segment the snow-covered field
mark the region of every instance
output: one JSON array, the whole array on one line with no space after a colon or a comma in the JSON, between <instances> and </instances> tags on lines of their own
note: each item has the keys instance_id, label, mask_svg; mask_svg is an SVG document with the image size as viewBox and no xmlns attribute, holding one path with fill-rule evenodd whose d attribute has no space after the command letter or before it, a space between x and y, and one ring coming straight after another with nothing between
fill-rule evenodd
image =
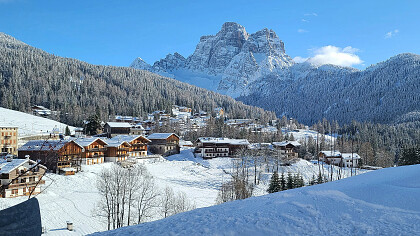
<instances>
[{"instance_id":1,"label":"snow-covered field","mask_svg":"<svg viewBox=\"0 0 420 236\"><path fill-rule=\"evenodd\" d=\"M96 235L420 235L420 205L418 201L420 194L420 165L388 168L329 183L285 191L264 196L251 198L178 214L162 220L95 234Z\"/></svg>"},{"instance_id":2,"label":"snow-covered field","mask_svg":"<svg viewBox=\"0 0 420 236\"><path fill-rule=\"evenodd\" d=\"M106 163L92 166L83 166L82 171L73 176L66 176L51 174L46 174L46 190L37 196L40 203L42 222L47 231L47 235L83 235L106 230L105 225L99 218L95 217L95 205L99 201L100 197L96 188L96 179L99 172L104 168L109 168L113 163ZM173 188L175 192L184 191L191 202L199 208L215 205L219 187L224 182L230 179L229 173L232 167L232 160L228 158L218 158L207 160L194 156L191 149L182 150L181 154L171 156L164 159L157 159L143 160L143 164L154 178L158 188L163 189L168 186ZM318 173L318 166L306 161L302 160L291 166L284 167L279 171L298 173L302 174L307 183L313 175ZM256 187L255 194L257 196L266 194L270 174L263 173L261 184ZM0 207L12 206L27 199L25 196L11 199L0 199ZM71 232L65 229L67 220L73 222L75 231ZM345 176L350 174L349 169L344 169ZM325 166L325 174L329 168ZM157 213L155 219L159 219Z\"/></svg>"},{"instance_id":3,"label":"snow-covered field","mask_svg":"<svg viewBox=\"0 0 420 236\"><path fill-rule=\"evenodd\" d=\"M0 107L0 126L13 126L18 127L18 132L19 138L32 136L47 135L53 132L54 129L56 129L61 133L65 133L66 124L61 123L56 121L41 117L21 112ZM71 132L74 132L74 127L69 126Z\"/></svg>"}]
</instances>

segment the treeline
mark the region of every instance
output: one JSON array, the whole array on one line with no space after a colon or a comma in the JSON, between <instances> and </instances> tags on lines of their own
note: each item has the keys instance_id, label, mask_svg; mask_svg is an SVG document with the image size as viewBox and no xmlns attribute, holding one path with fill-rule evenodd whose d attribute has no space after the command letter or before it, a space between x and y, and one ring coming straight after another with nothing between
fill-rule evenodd
<instances>
[{"instance_id":1,"label":"treeline","mask_svg":"<svg viewBox=\"0 0 420 236\"><path fill-rule=\"evenodd\" d=\"M248 106L231 98L203 89L145 71L121 67L93 65L73 59L58 57L32 47L16 40L9 36L2 34L0 38L0 106L29 113L31 105L42 105L52 110L60 111L59 120L70 125L80 126L82 121L99 110L103 119L107 119L111 115L119 114L143 117L154 110L163 110L170 111L172 104L182 105L190 107L197 111L201 110L210 111L217 107L223 107L230 118L256 118L267 121L275 118L274 113L265 111L260 108Z\"/></svg>"}]
</instances>

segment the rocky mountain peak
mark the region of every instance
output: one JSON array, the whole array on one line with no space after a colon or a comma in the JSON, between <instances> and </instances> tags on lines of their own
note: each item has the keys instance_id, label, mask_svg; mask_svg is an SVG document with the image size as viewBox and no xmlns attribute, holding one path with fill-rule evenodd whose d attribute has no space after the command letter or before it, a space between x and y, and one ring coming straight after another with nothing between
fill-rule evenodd
<instances>
[{"instance_id":1,"label":"rocky mountain peak","mask_svg":"<svg viewBox=\"0 0 420 236\"><path fill-rule=\"evenodd\" d=\"M151 71L152 68L151 65L144 61L142 58L138 57L131 63L130 67L132 67L138 69L146 70Z\"/></svg>"}]
</instances>

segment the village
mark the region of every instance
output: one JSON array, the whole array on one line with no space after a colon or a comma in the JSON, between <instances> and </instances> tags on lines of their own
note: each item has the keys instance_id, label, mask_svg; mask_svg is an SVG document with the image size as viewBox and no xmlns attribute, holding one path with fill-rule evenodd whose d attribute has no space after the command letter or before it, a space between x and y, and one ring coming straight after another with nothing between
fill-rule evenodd
<instances>
[{"instance_id":1,"label":"village","mask_svg":"<svg viewBox=\"0 0 420 236\"><path fill-rule=\"evenodd\" d=\"M190 149L196 158L208 159L217 158L236 158L240 155L247 155L246 150L263 151L277 157L280 161L280 165L289 165L303 158L341 167L353 168L358 167L361 157L356 153L341 153L335 150L319 150L317 157L304 155L300 151L301 144L299 141L308 139L308 133L313 136L314 134L307 131L304 136L299 136L299 131L292 120L286 122L288 126L282 127L266 124L258 124L256 120L246 119L227 119L223 108L217 108L208 113L203 111L193 114L191 108L174 105L170 115L163 111L155 111L144 120L138 117L126 116L115 116L111 122L101 122L101 129L99 134L90 136L86 134L85 128L75 128L73 135L66 136L56 130L47 138L29 141L18 147L18 127L0 127L0 148L1 152L0 167L2 190L0 196L6 198L39 194L45 182L41 178L46 172L67 175L75 175L86 165L99 165L106 162L114 162L128 167L140 160L166 157L180 153L181 150ZM210 119L223 120L225 125L249 132L275 134L283 131L287 135L271 143L257 142L252 143L246 139L236 139L224 137L198 137L192 140L181 139L189 132L196 132L205 127ZM33 114L44 117L55 113L41 106L33 106ZM152 132L166 126L166 130L173 130L179 132ZM293 136L293 133L300 138L297 142Z\"/></svg>"}]
</instances>

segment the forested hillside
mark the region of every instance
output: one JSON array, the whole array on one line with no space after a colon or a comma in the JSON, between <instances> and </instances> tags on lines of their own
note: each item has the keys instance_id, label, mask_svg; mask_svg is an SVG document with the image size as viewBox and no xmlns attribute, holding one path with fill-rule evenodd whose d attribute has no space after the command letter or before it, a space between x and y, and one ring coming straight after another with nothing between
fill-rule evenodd
<instances>
[{"instance_id":1,"label":"forested hillside","mask_svg":"<svg viewBox=\"0 0 420 236\"><path fill-rule=\"evenodd\" d=\"M312 124L323 118L330 120L336 120L342 124L349 123L353 120L377 123L395 123L408 115L412 118L414 113L420 110L420 55L407 53L395 56L384 62L379 63L361 71L353 69L329 65L317 67L304 63L293 66L283 73L272 74L259 81L249 85L249 94L238 99L248 104L257 106L274 111L280 116L285 115L296 118L301 122L308 124Z\"/></svg>"},{"instance_id":2,"label":"forested hillside","mask_svg":"<svg viewBox=\"0 0 420 236\"><path fill-rule=\"evenodd\" d=\"M274 113L265 111L260 108L248 106L229 97L168 78L145 71L121 67L93 65L73 59L55 56L25 44L5 34L0 33L0 106L11 109L22 111L29 111L32 104L43 105L53 110L61 111L60 121L73 125L79 125L82 120L99 109L103 119L107 119L109 115L120 114L142 116L154 110L161 109L169 110L172 104L182 105L209 111L216 107L222 106L230 117L250 117L266 120L274 118Z\"/></svg>"}]
</instances>

